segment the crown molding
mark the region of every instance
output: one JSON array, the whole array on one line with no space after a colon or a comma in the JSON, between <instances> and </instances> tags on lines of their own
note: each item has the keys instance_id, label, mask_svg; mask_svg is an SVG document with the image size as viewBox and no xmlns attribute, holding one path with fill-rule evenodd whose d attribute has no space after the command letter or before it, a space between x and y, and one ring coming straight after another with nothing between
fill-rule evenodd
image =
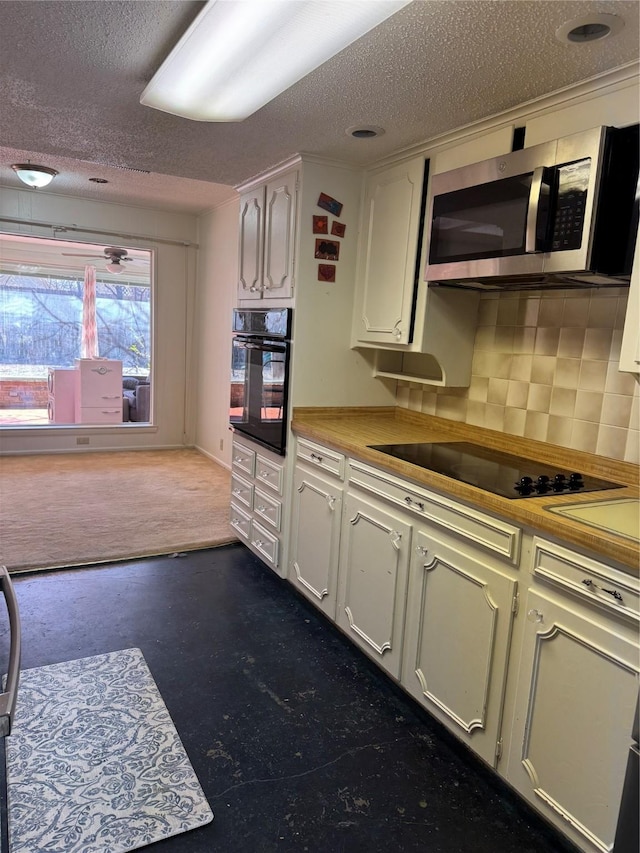
<instances>
[{"instance_id":1,"label":"crown molding","mask_svg":"<svg viewBox=\"0 0 640 853\"><path fill-rule=\"evenodd\" d=\"M640 61L634 61L582 81L527 101L499 113L494 114L442 134L434 136L412 146L400 150L365 167L368 172L415 157L428 151L432 153L436 149L472 139L506 124L512 124L525 118L529 119L554 111L561 107L587 101L593 98L640 84Z\"/></svg>"}]
</instances>

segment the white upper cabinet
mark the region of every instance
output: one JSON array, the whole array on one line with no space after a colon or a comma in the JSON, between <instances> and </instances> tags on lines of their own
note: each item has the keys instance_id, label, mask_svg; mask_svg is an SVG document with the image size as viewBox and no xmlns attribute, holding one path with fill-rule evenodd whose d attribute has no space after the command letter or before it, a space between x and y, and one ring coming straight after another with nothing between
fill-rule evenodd
<instances>
[{"instance_id":1,"label":"white upper cabinet","mask_svg":"<svg viewBox=\"0 0 640 853\"><path fill-rule=\"evenodd\" d=\"M361 342L373 344L407 344L409 339L418 247L425 160L421 156L371 175L367 181L362 214L361 243L358 262L357 285L353 329L353 343L356 347Z\"/></svg>"},{"instance_id":2,"label":"white upper cabinet","mask_svg":"<svg viewBox=\"0 0 640 853\"><path fill-rule=\"evenodd\" d=\"M296 204L298 172L293 170L241 195L240 206L238 302L266 299L289 299L293 296L294 276L294 257L296 222Z\"/></svg>"},{"instance_id":3,"label":"white upper cabinet","mask_svg":"<svg viewBox=\"0 0 640 853\"><path fill-rule=\"evenodd\" d=\"M239 270L238 297L242 299L262 299L262 278L264 235L264 202L265 188L262 187L241 196L240 205L239 246Z\"/></svg>"}]
</instances>

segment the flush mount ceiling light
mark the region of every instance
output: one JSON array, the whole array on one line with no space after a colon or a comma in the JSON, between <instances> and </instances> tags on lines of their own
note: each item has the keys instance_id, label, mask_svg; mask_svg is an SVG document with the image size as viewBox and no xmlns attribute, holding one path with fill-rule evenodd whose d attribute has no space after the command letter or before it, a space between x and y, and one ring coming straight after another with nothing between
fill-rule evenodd
<instances>
[{"instance_id":1,"label":"flush mount ceiling light","mask_svg":"<svg viewBox=\"0 0 640 853\"><path fill-rule=\"evenodd\" d=\"M28 163L26 164L13 164L12 168L23 183L32 188L42 188L48 185L59 172L51 168Z\"/></svg>"},{"instance_id":2,"label":"flush mount ceiling light","mask_svg":"<svg viewBox=\"0 0 640 853\"><path fill-rule=\"evenodd\" d=\"M603 12L602 14L591 14L572 19L564 24L556 30L556 38L563 43L578 44L602 39L620 32L624 26L624 21L621 17Z\"/></svg>"},{"instance_id":3,"label":"flush mount ceiling light","mask_svg":"<svg viewBox=\"0 0 640 853\"><path fill-rule=\"evenodd\" d=\"M244 0L238 3L227 0L209 0L142 93L140 102L144 105L185 118L201 121L220 122L242 121L322 64L402 8L410 0L320 0Z\"/></svg>"}]
</instances>

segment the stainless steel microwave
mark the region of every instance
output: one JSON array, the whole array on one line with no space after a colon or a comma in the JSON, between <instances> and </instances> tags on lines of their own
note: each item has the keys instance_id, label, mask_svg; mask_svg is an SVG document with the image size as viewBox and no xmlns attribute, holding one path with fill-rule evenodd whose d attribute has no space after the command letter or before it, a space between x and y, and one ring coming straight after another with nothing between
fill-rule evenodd
<instances>
[{"instance_id":1,"label":"stainless steel microwave","mask_svg":"<svg viewBox=\"0 0 640 853\"><path fill-rule=\"evenodd\" d=\"M629 282L638 223L638 179L639 145L638 124L627 128L599 127L434 176L431 181L430 200L426 216L428 245L425 279L431 282L482 289L513 288L561 283L583 285L625 284Z\"/></svg>"}]
</instances>

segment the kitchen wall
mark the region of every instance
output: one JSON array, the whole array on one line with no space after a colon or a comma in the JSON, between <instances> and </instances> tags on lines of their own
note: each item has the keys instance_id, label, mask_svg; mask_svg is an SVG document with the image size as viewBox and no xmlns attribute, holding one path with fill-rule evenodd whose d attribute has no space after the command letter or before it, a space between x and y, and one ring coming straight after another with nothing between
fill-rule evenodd
<instances>
[{"instance_id":1,"label":"kitchen wall","mask_svg":"<svg viewBox=\"0 0 640 853\"><path fill-rule=\"evenodd\" d=\"M238 235L239 197L200 217L198 239L199 244L196 305L194 332L195 395L196 405L195 428L195 444L200 450L228 467L231 461L231 434L228 421L229 376L231 352L231 318L236 296L236 286L238 275Z\"/></svg>"},{"instance_id":2,"label":"kitchen wall","mask_svg":"<svg viewBox=\"0 0 640 853\"><path fill-rule=\"evenodd\" d=\"M3 188L0 197L0 216L24 220L25 224L0 222L0 229L11 232L53 237L52 229L29 224L31 220L66 225L75 223L92 231L79 233L67 232L63 238L112 245L115 240L121 245L126 238L110 236L108 231L139 236L128 241L131 245L154 250L153 356L155 424L149 426L125 425L118 427L67 426L61 427L3 429L0 435L0 453L76 451L78 436L89 436L90 444L87 449L110 449L180 447L193 441L189 387L191 368L188 335L193 307L196 267L196 249L161 242L161 238L195 244L197 239L197 218L193 216L132 206L104 203L29 190Z\"/></svg>"},{"instance_id":3,"label":"kitchen wall","mask_svg":"<svg viewBox=\"0 0 640 853\"><path fill-rule=\"evenodd\" d=\"M397 404L403 407L509 433L635 463L640 462L640 383L637 375L619 372L618 365L628 293L626 288L493 293L481 295L470 388L437 388L404 382L398 383Z\"/></svg>"}]
</instances>

